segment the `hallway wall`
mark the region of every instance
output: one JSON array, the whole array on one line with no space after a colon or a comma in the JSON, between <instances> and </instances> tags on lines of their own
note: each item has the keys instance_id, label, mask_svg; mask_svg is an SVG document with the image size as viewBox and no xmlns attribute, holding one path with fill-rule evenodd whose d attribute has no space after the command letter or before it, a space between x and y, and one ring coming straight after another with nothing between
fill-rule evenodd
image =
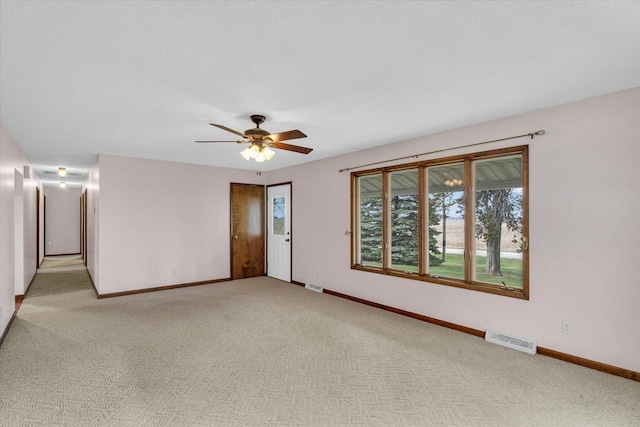
<instances>
[{"instance_id":1,"label":"hallway wall","mask_svg":"<svg viewBox=\"0 0 640 427\"><path fill-rule=\"evenodd\" d=\"M15 295L28 286L36 271L37 248L36 241L36 186L40 185L39 179L33 175L30 179L23 178L24 166L31 166L6 129L0 123L0 335L4 333L15 310ZM22 197L17 199L22 199L23 206L16 209L16 180L22 180ZM22 212L22 232L15 230L15 211ZM16 239L23 239L16 246ZM16 271L16 264L20 267L21 271ZM16 282L18 282L20 289L16 289Z\"/></svg>"}]
</instances>

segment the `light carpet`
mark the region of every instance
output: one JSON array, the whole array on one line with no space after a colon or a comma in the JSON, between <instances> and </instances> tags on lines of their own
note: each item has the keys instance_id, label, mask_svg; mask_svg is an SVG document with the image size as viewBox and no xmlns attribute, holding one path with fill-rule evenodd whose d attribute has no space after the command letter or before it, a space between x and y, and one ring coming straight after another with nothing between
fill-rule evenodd
<instances>
[{"instance_id":1,"label":"light carpet","mask_svg":"<svg viewBox=\"0 0 640 427\"><path fill-rule=\"evenodd\" d=\"M38 274L0 351L0 423L3 427L32 425L61 426L337 426L439 426L640 426L640 383L537 355L533 356L487 343L479 338L325 294L314 293L297 286L264 277L100 300L96 299L85 270Z\"/></svg>"},{"instance_id":2,"label":"light carpet","mask_svg":"<svg viewBox=\"0 0 640 427\"><path fill-rule=\"evenodd\" d=\"M45 256L37 272L40 273L45 273L80 270L86 270L81 255L63 255L59 256Z\"/></svg>"}]
</instances>

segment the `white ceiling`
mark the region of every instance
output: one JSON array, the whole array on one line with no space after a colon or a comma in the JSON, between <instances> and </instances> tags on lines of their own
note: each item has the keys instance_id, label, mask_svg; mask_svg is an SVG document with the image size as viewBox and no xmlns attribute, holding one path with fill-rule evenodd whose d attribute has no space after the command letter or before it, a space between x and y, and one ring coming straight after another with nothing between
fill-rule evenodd
<instances>
[{"instance_id":1,"label":"white ceiling","mask_svg":"<svg viewBox=\"0 0 640 427\"><path fill-rule=\"evenodd\" d=\"M224 2L0 1L0 120L43 179L51 179L41 172L65 165L69 171L85 174L100 153L266 171L634 87L640 86L640 2L345 2ZM259 164L242 159L237 144L194 144L194 140L235 139L233 135L208 125L216 122L240 131L253 127L248 115L266 114L265 128L273 133L300 128L309 138L288 142L314 148L309 156L280 150L271 161Z\"/></svg>"}]
</instances>

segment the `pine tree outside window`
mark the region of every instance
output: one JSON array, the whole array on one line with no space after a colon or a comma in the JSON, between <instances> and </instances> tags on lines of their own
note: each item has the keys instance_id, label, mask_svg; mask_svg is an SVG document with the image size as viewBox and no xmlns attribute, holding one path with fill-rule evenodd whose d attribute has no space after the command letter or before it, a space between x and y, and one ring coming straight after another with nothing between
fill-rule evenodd
<instances>
[{"instance_id":1,"label":"pine tree outside window","mask_svg":"<svg viewBox=\"0 0 640 427\"><path fill-rule=\"evenodd\" d=\"M362 177L359 181L359 234L358 248L359 248L358 264L374 267L382 267L383 255L383 230L382 225L383 217L382 174L376 174L374 175Z\"/></svg>"},{"instance_id":2,"label":"pine tree outside window","mask_svg":"<svg viewBox=\"0 0 640 427\"><path fill-rule=\"evenodd\" d=\"M391 185L391 191L389 207L390 211L391 243L391 268L412 272L419 272L419 234L420 226L419 219L418 168L407 170L390 173Z\"/></svg>"}]
</instances>

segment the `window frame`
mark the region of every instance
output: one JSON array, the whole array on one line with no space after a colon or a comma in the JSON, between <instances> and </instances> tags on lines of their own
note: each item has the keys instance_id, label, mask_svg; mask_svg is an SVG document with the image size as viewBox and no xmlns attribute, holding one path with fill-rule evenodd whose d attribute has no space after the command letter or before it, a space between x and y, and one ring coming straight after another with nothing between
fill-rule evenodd
<instances>
[{"instance_id":1,"label":"window frame","mask_svg":"<svg viewBox=\"0 0 640 427\"><path fill-rule=\"evenodd\" d=\"M351 268L357 270L483 292L527 300L529 299L529 179L528 144L506 148L465 154L352 172L351 181ZM522 155L522 288L514 288L472 280L472 270L475 266L475 239L475 182L473 161L512 156ZM464 164L464 247L463 253L465 270L464 279L433 277L427 273L428 263L429 226L428 221L428 198L426 183L426 177L429 167L457 164ZM390 173L410 169L418 169L418 195L419 249L418 272L403 271L391 268L391 221L390 202L391 196ZM383 207L382 218L382 267L361 265L357 258L361 251L360 206L361 195L358 178L382 173L382 202Z\"/></svg>"}]
</instances>

